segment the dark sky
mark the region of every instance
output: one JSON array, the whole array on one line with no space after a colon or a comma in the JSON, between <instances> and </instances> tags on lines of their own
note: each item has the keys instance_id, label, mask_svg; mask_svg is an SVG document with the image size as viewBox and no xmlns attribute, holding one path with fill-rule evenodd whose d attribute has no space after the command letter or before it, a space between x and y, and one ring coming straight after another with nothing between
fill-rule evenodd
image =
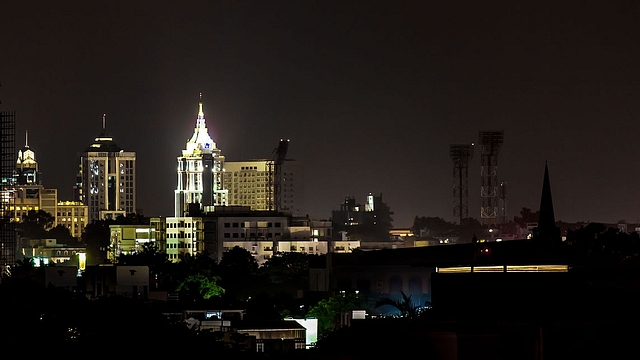
<instances>
[{"instance_id":1,"label":"dark sky","mask_svg":"<svg viewBox=\"0 0 640 360\"><path fill-rule=\"evenodd\" d=\"M508 215L511 219L523 206L538 210L545 162L549 165L556 219L567 221L631 222L640 219L640 147L640 51L639 10L637 1L554 1L550 2L422 1L108 1L4 1L0 26L0 109L17 111L17 147L22 147L25 129L29 131L29 144L36 153L46 186L58 188L60 199L71 199L77 166L77 153L83 151L100 131L102 114L107 112L107 130L121 147L138 153L138 205L146 216L173 215L176 160L194 128L200 91L210 133L228 160L270 157L280 138L290 138L288 157L304 163L306 212L315 218L328 218L348 194L363 202L368 192L379 193L394 212L395 227L411 226L414 216L439 216L453 222L453 169L449 144L478 142L478 131L504 130L504 143L498 158L498 178L508 183ZM469 216L480 218L480 157L477 149L469 170Z\"/></svg>"}]
</instances>

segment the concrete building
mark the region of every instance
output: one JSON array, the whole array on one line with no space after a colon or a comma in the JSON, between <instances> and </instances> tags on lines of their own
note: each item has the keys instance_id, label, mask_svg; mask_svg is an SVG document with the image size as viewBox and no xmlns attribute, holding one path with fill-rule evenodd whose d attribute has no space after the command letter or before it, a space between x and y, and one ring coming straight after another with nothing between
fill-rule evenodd
<instances>
[{"instance_id":1,"label":"concrete building","mask_svg":"<svg viewBox=\"0 0 640 360\"><path fill-rule=\"evenodd\" d=\"M87 205L89 210L89 222L102 219L115 211L127 214L136 212L136 153L131 151L125 151L116 144L111 136L105 133L106 121L106 115L103 115L102 132L95 138L93 143L80 155L80 168L78 176L81 181L76 193L79 198L75 200Z\"/></svg>"},{"instance_id":2,"label":"concrete building","mask_svg":"<svg viewBox=\"0 0 640 360\"><path fill-rule=\"evenodd\" d=\"M188 253L194 255L207 251L215 260L220 261L224 252L237 246L248 250L261 265L278 252L299 252L311 254L325 254L329 252L347 253L360 246L360 241L340 240L332 240L331 221L315 221L305 217L294 217L290 215L271 211L253 211L248 207L228 206L218 207L215 211L192 217L152 218L150 225L156 232L156 239L165 238L166 253L171 261L178 261L181 254Z\"/></svg>"},{"instance_id":3,"label":"concrete building","mask_svg":"<svg viewBox=\"0 0 640 360\"><path fill-rule=\"evenodd\" d=\"M50 264L62 264L70 266L74 266L84 271L86 263L86 247L78 245L72 246L58 243L56 239L31 239L23 242L19 251L22 257L32 258L36 267L42 266L46 266Z\"/></svg>"},{"instance_id":4,"label":"concrete building","mask_svg":"<svg viewBox=\"0 0 640 360\"><path fill-rule=\"evenodd\" d=\"M15 179L17 185L40 185L41 183L40 173L38 168L38 164L35 158L35 152L31 150L28 144L28 133L25 133L25 145L22 149L18 151L18 158L16 162Z\"/></svg>"},{"instance_id":5,"label":"concrete building","mask_svg":"<svg viewBox=\"0 0 640 360\"><path fill-rule=\"evenodd\" d=\"M108 265L104 264L102 265L88 266L83 275L85 282L85 289L87 298L94 298L107 295L119 295L135 299L146 300L149 298L149 294L150 274L148 266Z\"/></svg>"},{"instance_id":6,"label":"concrete building","mask_svg":"<svg viewBox=\"0 0 640 360\"><path fill-rule=\"evenodd\" d=\"M224 187L228 192L228 205L235 206L248 206L253 210L276 210L290 213L295 216L303 214L304 205L303 176L303 168L300 162L288 159L284 160L281 166L279 179L274 169L274 161L267 159L256 159L243 161L226 161L224 167ZM276 199L276 181L281 181L278 188L280 192ZM276 209L276 202L279 202Z\"/></svg>"},{"instance_id":7,"label":"concrete building","mask_svg":"<svg viewBox=\"0 0 640 360\"><path fill-rule=\"evenodd\" d=\"M68 228L72 236L80 238L87 223L87 207L80 202L58 201L57 189L49 189L44 187L41 182L41 176L35 154L26 141L24 148L18 151L14 174L16 181L15 186L7 193L12 199L6 205L5 213L10 213L12 221L19 222L31 211L44 211L54 217L51 227L62 225Z\"/></svg>"},{"instance_id":8,"label":"concrete building","mask_svg":"<svg viewBox=\"0 0 640 360\"><path fill-rule=\"evenodd\" d=\"M157 243L155 228L149 225L127 225L118 224L114 225L109 225L110 233L110 243L107 256L110 261L115 262L118 256L125 254L132 254L142 250L145 243Z\"/></svg>"},{"instance_id":9,"label":"concrete building","mask_svg":"<svg viewBox=\"0 0 640 360\"><path fill-rule=\"evenodd\" d=\"M216 206L223 206L228 204L227 193L223 186L223 176L224 158L221 154L221 150L217 148L215 143L208 133L203 108L202 97L200 94L200 99L196 124L192 137L187 142L181 156L177 157L177 186L175 192L175 217L185 216L192 210L211 210Z\"/></svg>"},{"instance_id":10,"label":"concrete building","mask_svg":"<svg viewBox=\"0 0 640 360\"><path fill-rule=\"evenodd\" d=\"M70 201L58 201L56 213L55 212L56 220L56 225L62 225L69 229L70 234L74 237L80 239L88 222L88 207L80 202Z\"/></svg>"},{"instance_id":11,"label":"concrete building","mask_svg":"<svg viewBox=\"0 0 640 360\"><path fill-rule=\"evenodd\" d=\"M269 210L269 204L273 202L273 182L269 164L272 161L264 159L253 160L226 162L224 166L224 187L228 192L228 205L233 206L246 206L253 210Z\"/></svg>"}]
</instances>

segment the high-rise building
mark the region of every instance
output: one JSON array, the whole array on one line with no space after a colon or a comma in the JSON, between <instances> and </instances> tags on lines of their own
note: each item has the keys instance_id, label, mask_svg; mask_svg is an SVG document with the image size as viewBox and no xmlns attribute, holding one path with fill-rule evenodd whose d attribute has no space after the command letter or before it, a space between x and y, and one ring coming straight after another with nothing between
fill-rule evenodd
<instances>
[{"instance_id":1,"label":"high-rise building","mask_svg":"<svg viewBox=\"0 0 640 360\"><path fill-rule=\"evenodd\" d=\"M0 196L2 203L0 207L0 280L7 274L8 267L13 265L15 261L17 249L16 244L16 235L12 214L9 209L13 204L14 199L12 195L15 184L15 164L14 156L15 154L15 113L0 111Z\"/></svg>"},{"instance_id":2,"label":"high-rise building","mask_svg":"<svg viewBox=\"0 0 640 360\"><path fill-rule=\"evenodd\" d=\"M88 222L92 222L111 216L115 213L126 214L136 212L136 152L125 151L114 142L112 137L106 134L106 115L103 116L102 132L96 137L94 141L80 156L80 164L79 177L81 181L78 191L79 200L88 206L89 216Z\"/></svg>"},{"instance_id":3,"label":"high-rise building","mask_svg":"<svg viewBox=\"0 0 640 360\"><path fill-rule=\"evenodd\" d=\"M177 186L175 192L175 217L182 217L194 211L213 211L214 207L227 205L227 190L224 189L223 180L224 157L209 134L206 124L202 100L202 93L200 97L197 119L193 134L186 144L181 156L177 157Z\"/></svg>"},{"instance_id":4,"label":"high-rise building","mask_svg":"<svg viewBox=\"0 0 640 360\"><path fill-rule=\"evenodd\" d=\"M224 187L228 192L228 206L247 206L254 210L272 210L299 215L303 213L303 191L301 186L303 174L301 164L294 160L285 160L280 166L280 175L273 170L274 165L272 160L262 159L241 161L226 161L224 167ZM277 188L280 193L275 193Z\"/></svg>"},{"instance_id":5,"label":"high-rise building","mask_svg":"<svg viewBox=\"0 0 640 360\"><path fill-rule=\"evenodd\" d=\"M224 169L224 187L228 192L228 205L235 206L246 206L253 210L269 210L270 201L273 201L273 193L269 191L271 184L269 181L270 174L269 169L270 160L262 159L257 159L253 160L225 162Z\"/></svg>"},{"instance_id":6,"label":"high-rise building","mask_svg":"<svg viewBox=\"0 0 640 360\"><path fill-rule=\"evenodd\" d=\"M16 183L20 185L38 185L42 183L38 166L38 164L35 158L35 152L31 150L28 144L28 133L25 133L25 145L22 149L18 151L18 158L16 162Z\"/></svg>"}]
</instances>

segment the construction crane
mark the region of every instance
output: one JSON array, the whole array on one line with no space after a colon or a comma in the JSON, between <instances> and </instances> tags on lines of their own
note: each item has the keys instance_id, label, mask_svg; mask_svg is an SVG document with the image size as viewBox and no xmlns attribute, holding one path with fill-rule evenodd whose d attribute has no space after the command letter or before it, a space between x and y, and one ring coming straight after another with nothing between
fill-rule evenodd
<instances>
[{"instance_id":1,"label":"construction crane","mask_svg":"<svg viewBox=\"0 0 640 360\"><path fill-rule=\"evenodd\" d=\"M269 175L267 187L269 207L269 211L277 211L281 209L281 193L282 181L281 168L286 158L287 153L290 140L288 139L280 139L278 147L273 150L271 160L267 163Z\"/></svg>"}]
</instances>

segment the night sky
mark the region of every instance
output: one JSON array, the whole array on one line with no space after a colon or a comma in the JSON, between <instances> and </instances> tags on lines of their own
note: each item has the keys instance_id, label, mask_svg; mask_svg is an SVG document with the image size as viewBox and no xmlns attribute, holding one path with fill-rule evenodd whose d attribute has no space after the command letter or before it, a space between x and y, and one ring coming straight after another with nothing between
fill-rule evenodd
<instances>
[{"instance_id":1,"label":"night sky","mask_svg":"<svg viewBox=\"0 0 640 360\"><path fill-rule=\"evenodd\" d=\"M565 221L632 222L640 220L640 146L640 42L638 1L487 2L483 1L110 1L4 1L1 6L0 35L0 110L16 112L16 149L23 146L26 129L47 187L57 188L60 200L70 200L78 166L77 154L86 149L101 131L103 113L107 113L107 131L124 150L137 152L138 206L146 216L173 216L173 191L176 185L176 159L194 130L200 91L210 133L228 161L270 157L281 137L291 139L288 156L305 164L305 212L317 219L327 219L348 194L363 203L368 192L380 194L394 212L394 227L411 226L414 216L438 216L453 222L453 164L448 152L450 144L478 142L478 131L504 130L504 143L498 157L498 178L508 183L508 218L518 215L521 207L539 208L545 160L549 167L556 219ZM469 167L469 216L480 218L480 152L478 146Z\"/></svg>"}]
</instances>

